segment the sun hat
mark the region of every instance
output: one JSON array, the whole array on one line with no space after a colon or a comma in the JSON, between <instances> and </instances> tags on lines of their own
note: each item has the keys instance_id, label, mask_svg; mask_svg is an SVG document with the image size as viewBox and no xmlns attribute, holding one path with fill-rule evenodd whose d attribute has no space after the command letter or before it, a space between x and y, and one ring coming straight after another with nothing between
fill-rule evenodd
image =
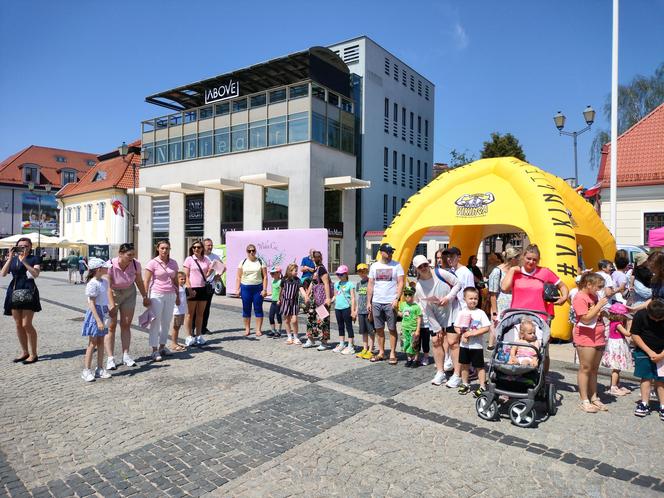
<instances>
[{"instance_id":1,"label":"sun hat","mask_svg":"<svg viewBox=\"0 0 664 498\"><path fill-rule=\"evenodd\" d=\"M417 268L423 264L425 264L429 265L429 262L427 258L423 255L418 255L413 258L413 259L412 263L414 268Z\"/></svg>"},{"instance_id":2,"label":"sun hat","mask_svg":"<svg viewBox=\"0 0 664 498\"><path fill-rule=\"evenodd\" d=\"M648 258L648 254L641 252L634 254L634 262L636 266L639 266L645 263Z\"/></svg>"},{"instance_id":3,"label":"sun hat","mask_svg":"<svg viewBox=\"0 0 664 498\"><path fill-rule=\"evenodd\" d=\"M349 269L348 269L347 265L340 265L337 269L335 273L338 275L347 274L349 273Z\"/></svg>"},{"instance_id":4,"label":"sun hat","mask_svg":"<svg viewBox=\"0 0 664 498\"><path fill-rule=\"evenodd\" d=\"M607 309L611 313L623 315L627 315L630 311L628 307L625 305L621 303L614 303Z\"/></svg>"},{"instance_id":5,"label":"sun hat","mask_svg":"<svg viewBox=\"0 0 664 498\"><path fill-rule=\"evenodd\" d=\"M364 270L368 270L369 268L367 264L365 263L358 263L356 267L356 271Z\"/></svg>"},{"instance_id":6,"label":"sun hat","mask_svg":"<svg viewBox=\"0 0 664 498\"><path fill-rule=\"evenodd\" d=\"M91 257L93 258L90 258L87 265L89 270L92 270L100 268L111 268L112 264L109 262L96 257Z\"/></svg>"},{"instance_id":7,"label":"sun hat","mask_svg":"<svg viewBox=\"0 0 664 498\"><path fill-rule=\"evenodd\" d=\"M517 249L513 247L508 247L505 252L505 256L507 260L512 259L517 257L520 255L520 251Z\"/></svg>"}]
</instances>

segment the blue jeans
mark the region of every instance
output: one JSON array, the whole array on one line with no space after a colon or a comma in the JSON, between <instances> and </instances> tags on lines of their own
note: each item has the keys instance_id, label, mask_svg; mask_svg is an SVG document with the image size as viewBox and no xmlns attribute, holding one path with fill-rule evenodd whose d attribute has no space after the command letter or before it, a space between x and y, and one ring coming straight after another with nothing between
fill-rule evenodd
<instances>
[{"instance_id":1,"label":"blue jeans","mask_svg":"<svg viewBox=\"0 0 664 498\"><path fill-rule=\"evenodd\" d=\"M348 339L354 339L354 334L350 307L345 309L335 309L336 320L337 320L339 331L339 335L342 337L348 337ZM346 333L344 332L344 328L348 332Z\"/></svg>"},{"instance_id":2,"label":"blue jeans","mask_svg":"<svg viewBox=\"0 0 664 498\"><path fill-rule=\"evenodd\" d=\"M261 293L263 289L262 284L249 285L241 284L240 289L240 293L242 301L242 307L243 309L242 314L243 318L250 318L251 316L252 304L254 311L255 317L259 318L263 318L263 311L262 307L263 303L263 297Z\"/></svg>"}]
</instances>

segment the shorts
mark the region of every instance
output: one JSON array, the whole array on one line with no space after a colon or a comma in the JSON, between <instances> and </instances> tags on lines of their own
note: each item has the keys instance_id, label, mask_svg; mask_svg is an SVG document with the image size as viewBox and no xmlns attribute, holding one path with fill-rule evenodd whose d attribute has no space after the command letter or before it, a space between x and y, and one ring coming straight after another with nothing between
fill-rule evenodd
<instances>
[{"instance_id":1,"label":"shorts","mask_svg":"<svg viewBox=\"0 0 664 498\"><path fill-rule=\"evenodd\" d=\"M372 303L372 312L374 325L375 329L384 329L386 324L389 331L393 331L396 330L396 313L391 303L386 304L380 303Z\"/></svg>"},{"instance_id":2,"label":"shorts","mask_svg":"<svg viewBox=\"0 0 664 498\"><path fill-rule=\"evenodd\" d=\"M457 334L453 325L442 328L444 333L445 332L447 334Z\"/></svg>"},{"instance_id":3,"label":"shorts","mask_svg":"<svg viewBox=\"0 0 664 498\"><path fill-rule=\"evenodd\" d=\"M131 311L135 309L136 305L137 290L135 285L132 284L130 287L122 289L112 289L112 292L116 308L125 311Z\"/></svg>"},{"instance_id":4,"label":"shorts","mask_svg":"<svg viewBox=\"0 0 664 498\"><path fill-rule=\"evenodd\" d=\"M68 276L70 277L73 276L71 275L76 276L78 269L73 267L69 267L68 270Z\"/></svg>"},{"instance_id":5,"label":"shorts","mask_svg":"<svg viewBox=\"0 0 664 498\"><path fill-rule=\"evenodd\" d=\"M588 347L603 348L606 344L606 340L603 327L593 327L595 328L585 327L580 328L576 325L573 329L573 342L575 346L582 347Z\"/></svg>"},{"instance_id":6,"label":"shorts","mask_svg":"<svg viewBox=\"0 0 664 498\"><path fill-rule=\"evenodd\" d=\"M184 323L184 321L185 315L181 314L177 314L173 316L173 326L176 327L181 327Z\"/></svg>"},{"instance_id":7,"label":"shorts","mask_svg":"<svg viewBox=\"0 0 664 498\"><path fill-rule=\"evenodd\" d=\"M430 329L426 329L424 330L428 330L430 334L430 337L434 338L440 334L444 334L448 333L447 330L449 328L443 328L443 329L435 331Z\"/></svg>"},{"instance_id":8,"label":"shorts","mask_svg":"<svg viewBox=\"0 0 664 498\"><path fill-rule=\"evenodd\" d=\"M657 366L644 352L638 349L634 349L633 356L635 365L634 372L634 376L641 379L651 380L655 380L659 382L664 382L664 377L658 376L657 373Z\"/></svg>"},{"instance_id":9,"label":"shorts","mask_svg":"<svg viewBox=\"0 0 664 498\"><path fill-rule=\"evenodd\" d=\"M484 368L485 366L483 351L483 349L472 349L464 347L459 347L459 364L471 365L475 368Z\"/></svg>"},{"instance_id":10,"label":"shorts","mask_svg":"<svg viewBox=\"0 0 664 498\"><path fill-rule=\"evenodd\" d=\"M358 314L357 317L359 328L359 334L368 334L373 335L375 332L373 323L369 319L369 315L365 313L366 314Z\"/></svg>"},{"instance_id":11,"label":"shorts","mask_svg":"<svg viewBox=\"0 0 664 498\"><path fill-rule=\"evenodd\" d=\"M194 296L188 296L187 299L189 301L207 301L209 296L207 290L205 286L201 287L192 288L190 289L196 292Z\"/></svg>"}]
</instances>

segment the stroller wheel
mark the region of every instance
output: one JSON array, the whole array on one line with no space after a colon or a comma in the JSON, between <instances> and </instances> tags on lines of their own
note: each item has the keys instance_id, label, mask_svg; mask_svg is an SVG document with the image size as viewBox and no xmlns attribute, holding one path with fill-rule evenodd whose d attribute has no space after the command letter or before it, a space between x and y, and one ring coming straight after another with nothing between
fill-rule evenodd
<instances>
[{"instance_id":1,"label":"stroller wheel","mask_svg":"<svg viewBox=\"0 0 664 498\"><path fill-rule=\"evenodd\" d=\"M536 422L536 412L535 407L526 412L526 404L521 401L516 401L509 406L509 415L513 424L519 427L526 428L530 427Z\"/></svg>"},{"instance_id":2,"label":"stroller wheel","mask_svg":"<svg viewBox=\"0 0 664 498\"><path fill-rule=\"evenodd\" d=\"M477 398L475 403L478 416L484 420L491 421L496 419L498 412L498 405L495 400L490 403L488 403L487 397L482 395Z\"/></svg>"},{"instance_id":3,"label":"stroller wheel","mask_svg":"<svg viewBox=\"0 0 664 498\"><path fill-rule=\"evenodd\" d=\"M548 414L551 416L555 416L557 412L557 407L556 400L557 390L555 384L549 384L546 391L547 399L546 398Z\"/></svg>"}]
</instances>

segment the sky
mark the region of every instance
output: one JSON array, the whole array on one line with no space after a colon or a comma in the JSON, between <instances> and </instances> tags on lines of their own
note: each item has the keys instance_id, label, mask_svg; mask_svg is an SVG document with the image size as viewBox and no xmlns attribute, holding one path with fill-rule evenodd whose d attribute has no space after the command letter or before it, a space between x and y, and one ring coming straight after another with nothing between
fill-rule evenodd
<instances>
[{"instance_id":1,"label":"sky","mask_svg":"<svg viewBox=\"0 0 664 498\"><path fill-rule=\"evenodd\" d=\"M589 149L596 130L610 128L601 111L611 87L612 0L553 0L398 1L274 2L255 0L251 3L204 0L59 0L2 0L0 10L0 160L30 144L91 152L102 154L139 137L140 121L169 112L144 101L145 96L318 45L324 46L365 34L435 83L434 162L449 162L451 149L476 155L492 132L511 133L521 142L528 161L562 177L573 177L573 139L559 135L551 118L560 110L566 115L568 132L585 127L582 112L587 104L599 111L593 129L578 138L580 183L594 185L598 171L590 169ZM622 0L620 14L619 83L629 83L637 74L650 75L664 58L664 0Z\"/></svg>"}]
</instances>

